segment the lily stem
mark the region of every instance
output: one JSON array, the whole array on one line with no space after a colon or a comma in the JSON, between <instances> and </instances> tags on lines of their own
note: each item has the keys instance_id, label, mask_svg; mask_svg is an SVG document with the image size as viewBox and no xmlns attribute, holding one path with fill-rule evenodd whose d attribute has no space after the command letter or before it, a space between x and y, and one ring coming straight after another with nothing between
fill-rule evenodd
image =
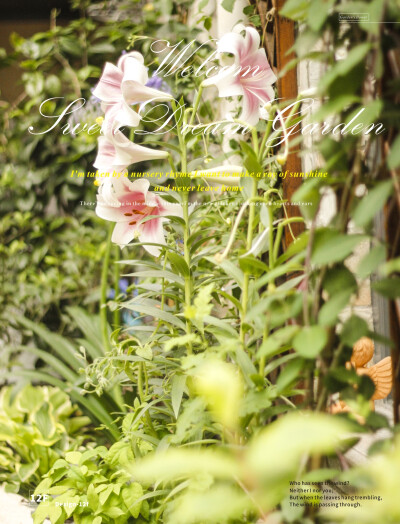
<instances>
[{"instance_id":1,"label":"lily stem","mask_svg":"<svg viewBox=\"0 0 400 524\"><path fill-rule=\"evenodd\" d=\"M196 116L197 110L200 103L203 87L201 84L198 90L197 95L194 102L193 109L191 113L191 116L189 121L189 125L192 125Z\"/></svg>"},{"instance_id":2,"label":"lily stem","mask_svg":"<svg viewBox=\"0 0 400 524\"><path fill-rule=\"evenodd\" d=\"M115 297L119 296L120 291L119 287L120 273L120 264L115 263L114 276L114 287ZM114 329L117 329L120 325L121 321L120 316L120 309L116 308L113 313L113 319ZM117 254L116 258L118 258L118 246L115 246L116 256Z\"/></svg>"},{"instance_id":3,"label":"lily stem","mask_svg":"<svg viewBox=\"0 0 400 524\"><path fill-rule=\"evenodd\" d=\"M147 374L146 373L145 366L145 362L139 362L138 371L138 378L137 385L139 397L142 404L147 402L145 393L143 389L143 373ZM149 432L149 434L158 439L158 435L153 425L150 413L148 408L145 413L145 417ZM147 383L147 377L146 380Z\"/></svg>"},{"instance_id":4,"label":"lily stem","mask_svg":"<svg viewBox=\"0 0 400 524\"><path fill-rule=\"evenodd\" d=\"M115 224L111 223L109 225L107 237L106 242L106 246L102 268L101 279L100 318L102 338L105 351L109 351L111 348L109 338L109 333L107 317L107 305L106 307L107 299L108 275L111 247L111 238L114 225Z\"/></svg>"},{"instance_id":5,"label":"lily stem","mask_svg":"<svg viewBox=\"0 0 400 524\"><path fill-rule=\"evenodd\" d=\"M248 296L250 275L247 271L244 274L242 296L241 302L242 308L242 315L240 329L240 339L243 344L245 341L244 321L247 311ZM250 206L248 226L246 244L246 251L250 250L252 245L254 229L255 207L254 201L253 200ZM252 190L251 199L255 199L257 195L257 179L252 177Z\"/></svg>"},{"instance_id":6,"label":"lily stem","mask_svg":"<svg viewBox=\"0 0 400 524\"><path fill-rule=\"evenodd\" d=\"M189 212L188 205L189 195L187 191L184 191L182 197L183 201L182 202L184 225L183 241L184 245L184 258L188 268L189 274L185 275L185 285L184 289L185 305L187 310L191 305L191 298L192 286L190 270L190 253L188 241L190 235L189 216ZM176 117L176 127L181 153L181 170L183 174L187 174L187 156L186 143L181 131L181 119ZM186 331L187 335L191 335L191 324L188 318L186 321ZM187 346L188 355L192 353L192 343L188 341ZM176 116L176 106L174 102L170 102L173 108ZM200 89L196 101L196 102L200 100L201 93ZM184 113L183 118L183 124L185 124L186 116ZM194 118L194 114L194 110L191 117ZM183 179L185 182L186 178Z\"/></svg>"}]
</instances>

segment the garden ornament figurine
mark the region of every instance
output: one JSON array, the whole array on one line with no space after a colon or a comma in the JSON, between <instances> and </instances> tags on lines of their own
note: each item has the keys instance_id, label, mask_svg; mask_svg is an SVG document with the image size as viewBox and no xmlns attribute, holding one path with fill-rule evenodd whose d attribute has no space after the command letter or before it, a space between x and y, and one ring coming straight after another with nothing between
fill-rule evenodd
<instances>
[{"instance_id":1,"label":"garden ornament figurine","mask_svg":"<svg viewBox=\"0 0 400 524\"><path fill-rule=\"evenodd\" d=\"M353 345L353 352L350 361L346 365L347 369L353 367L359 375L369 375L375 386L375 391L370 401L372 410L374 410L374 401L386 398L392 390L392 360L390 356L386 357L370 367L366 367L373 357L374 353L374 345L372 340L367 337L362 337ZM347 412L351 411L348 405L343 401L340 400L332 405L330 410L333 414L343 412Z\"/></svg>"}]
</instances>

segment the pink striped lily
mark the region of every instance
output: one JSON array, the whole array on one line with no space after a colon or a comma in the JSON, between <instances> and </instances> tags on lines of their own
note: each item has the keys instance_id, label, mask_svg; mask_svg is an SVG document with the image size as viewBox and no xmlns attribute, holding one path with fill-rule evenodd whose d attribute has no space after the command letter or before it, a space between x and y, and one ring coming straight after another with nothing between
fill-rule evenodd
<instances>
[{"instance_id":1,"label":"pink striped lily","mask_svg":"<svg viewBox=\"0 0 400 524\"><path fill-rule=\"evenodd\" d=\"M125 177L114 182L112 190L109 186L100 187L97 198L96 214L105 220L116 222L111 241L123 247L130 243L133 239L138 238L139 242L165 245L163 225L167 219L166 216L182 216L182 210L180 205L167 202L154 193L149 191L149 183L147 179L138 179L132 182ZM152 256L159 256L161 247L153 245L142 245ZM150 216L155 218L146 219Z\"/></svg>"},{"instance_id":2,"label":"pink striped lily","mask_svg":"<svg viewBox=\"0 0 400 524\"><path fill-rule=\"evenodd\" d=\"M151 149L131 142L121 131L118 130L106 136L100 136L98 139L98 151L97 156L93 165L97 169L102 172L109 172L109 177L101 180L101 184L110 184L114 182L111 178L114 171L121 174L129 165L143 161L166 158L169 154L165 151Z\"/></svg>"},{"instance_id":3,"label":"pink striped lily","mask_svg":"<svg viewBox=\"0 0 400 524\"><path fill-rule=\"evenodd\" d=\"M102 101L102 108L105 112L105 121L102 127L108 132L108 125L114 130L124 126L135 127L139 125L141 118L139 114L130 107L130 105L145 102L153 99L162 100L168 100L172 98L169 94L147 86L148 78L148 74L147 69L144 65L144 61L143 57L140 53L135 51L122 55L118 61L117 65L106 62L101 78L93 91L93 95Z\"/></svg>"},{"instance_id":4,"label":"pink striped lily","mask_svg":"<svg viewBox=\"0 0 400 524\"><path fill-rule=\"evenodd\" d=\"M260 37L256 29L239 24L234 28L233 32L227 33L218 41L217 47L218 53L230 53L234 55L234 64L228 67L221 68L220 72L202 83L204 87L216 85L220 97L242 96L243 109L239 118L253 126L257 124L260 117L260 108L275 97L272 84L276 82L276 77L269 64L264 49L260 48ZM244 30L244 37L240 34Z\"/></svg>"}]
</instances>

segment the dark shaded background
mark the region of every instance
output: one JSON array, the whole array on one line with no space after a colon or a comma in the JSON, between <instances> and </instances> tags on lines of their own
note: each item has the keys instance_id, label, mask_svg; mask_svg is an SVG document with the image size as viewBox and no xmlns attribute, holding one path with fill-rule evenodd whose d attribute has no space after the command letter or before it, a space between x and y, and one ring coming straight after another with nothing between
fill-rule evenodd
<instances>
[{"instance_id":1,"label":"dark shaded background","mask_svg":"<svg viewBox=\"0 0 400 524\"><path fill-rule=\"evenodd\" d=\"M8 53L12 50L10 43L10 35L15 32L26 38L30 37L37 32L46 31L49 27L51 10L55 8L58 10L57 21L61 26L64 21L72 19L78 15L77 11L73 12L70 7L70 0L0 0L0 48L5 48ZM19 81L20 73L18 69L13 67L8 67L0 70L0 99L12 102L18 95L23 90L19 88Z\"/></svg>"}]
</instances>

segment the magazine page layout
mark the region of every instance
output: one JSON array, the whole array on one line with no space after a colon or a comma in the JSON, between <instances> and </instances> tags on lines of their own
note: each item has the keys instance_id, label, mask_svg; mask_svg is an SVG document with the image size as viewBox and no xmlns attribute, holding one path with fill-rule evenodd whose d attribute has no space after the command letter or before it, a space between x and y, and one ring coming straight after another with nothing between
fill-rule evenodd
<instances>
[{"instance_id":1,"label":"magazine page layout","mask_svg":"<svg viewBox=\"0 0 400 524\"><path fill-rule=\"evenodd\" d=\"M400 5L398 0L58 0L2 0L0 27L1 291L0 316L0 524L400 524L400 45Z\"/></svg>"}]
</instances>

